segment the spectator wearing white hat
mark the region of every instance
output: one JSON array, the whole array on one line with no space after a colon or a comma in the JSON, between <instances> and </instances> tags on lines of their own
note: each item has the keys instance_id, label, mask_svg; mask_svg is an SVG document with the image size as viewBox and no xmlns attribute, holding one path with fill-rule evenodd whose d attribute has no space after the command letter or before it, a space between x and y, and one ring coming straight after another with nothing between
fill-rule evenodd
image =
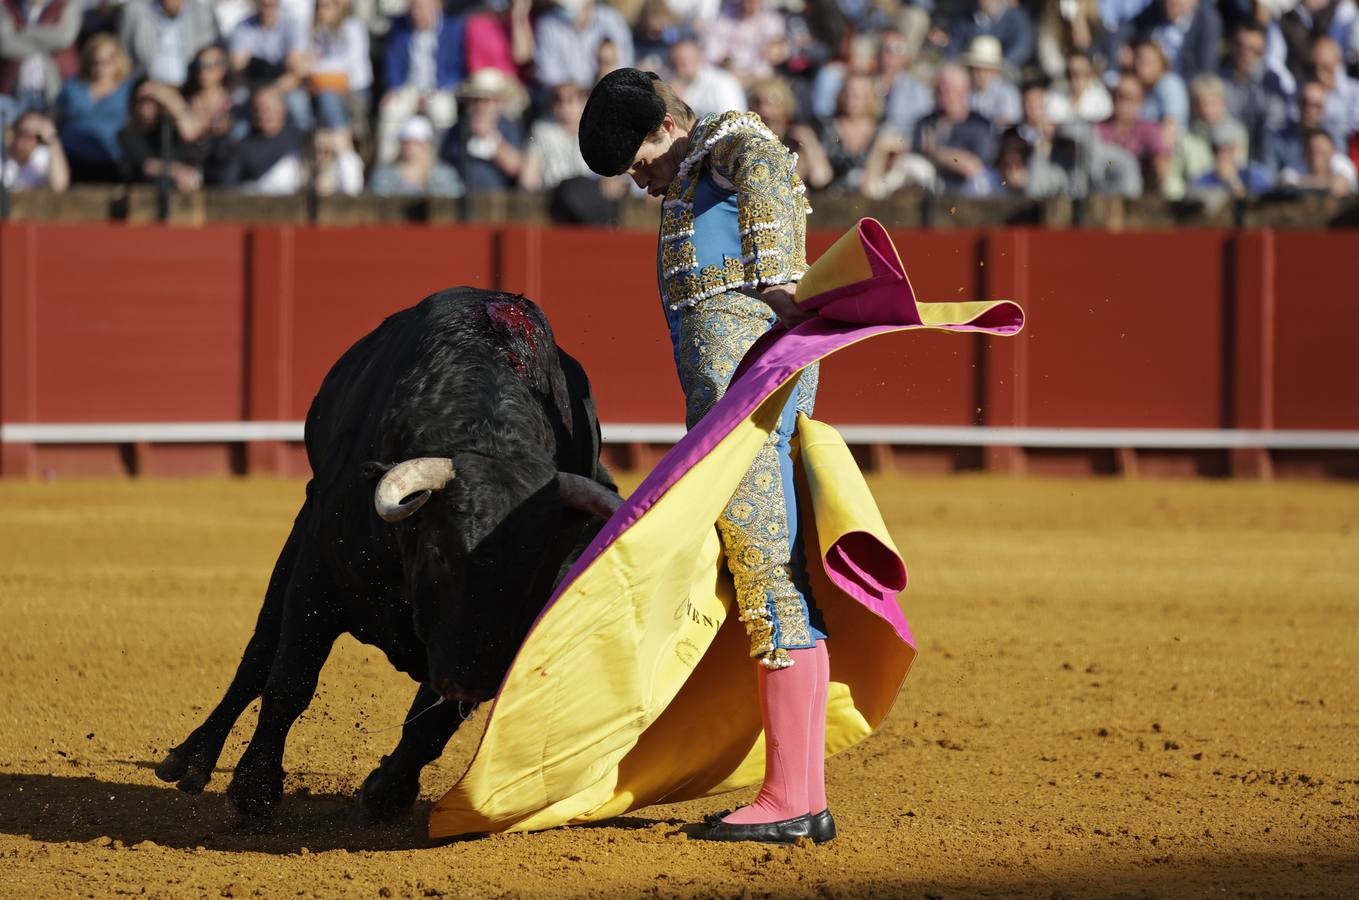
<instances>
[{"instance_id":1,"label":"spectator wearing white hat","mask_svg":"<svg viewBox=\"0 0 1359 900\"><path fill-rule=\"evenodd\" d=\"M1004 63L1000 41L996 38L988 35L980 35L972 40L967 52L961 60L968 68L971 85L971 103L972 109L1001 128L1015 124L1021 117L1021 98L1017 87L1003 76Z\"/></svg>"},{"instance_id":2,"label":"spectator wearing white hat","mask_svg":"<svg viewBox=\"0 0 1359 900\"><path fill-rule=\"evenodd\" d=\"M473 72L457 92L462 104L457 124L448 131L439 156L456 169L468 192L508 190L516 186L525 163L524 137L519 123L503 115L510 86L504 73L494 67Z\"/></svg>"},{"instance_id":3,"label":"spectator wearing white hat","mask_svg":"<svg viewBox=\"0 0 1359 900\"><path fill-rule=\"evenodd\" d=\"M976 37L984 35L996 38L1001 45L1004 64L1009 71L1017 74L1033 57L1036 44L1035 28L1029 13L1014 0L977 0L975 7L970 14L954 22L946 35L937 29L931 35L931 40L938 45L946 46L949 54L955 58L968 50Z\"/></svg>"},{"instance_id":4,"label":"spectator wearing white hat","mask_svg":"<svg viewBox=\"0 0 1359 900\"><path fill-rule=\"evenodd\" d=\"M372 174L369 189L372 193L382 196L420 196L456 198L464 194L463 184L456 171L436 158L434 144L434 130L429 120L421 116L412 116L402 123L397 133L399 147L395 162L377 167Z\"/></svg>"}]
</instances>

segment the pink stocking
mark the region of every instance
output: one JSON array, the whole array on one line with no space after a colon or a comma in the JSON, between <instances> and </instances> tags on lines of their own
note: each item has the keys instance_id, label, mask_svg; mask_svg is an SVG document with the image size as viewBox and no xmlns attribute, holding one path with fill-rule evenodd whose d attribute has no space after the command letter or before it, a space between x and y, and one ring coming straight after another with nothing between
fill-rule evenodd
<instances>
[{"instance_id":1,"label":"pink stocking","mask_svg":"<svg viewBox=\"0 0 1359 900\"><path fill-rule=\"evenodd\" d=\"M808 807L809 774L808 767L809 748L814 737L813 710L820 674L815 647L788 651L794 665L780 669L773 669L757 664L760 701L766 742L765 777L760 791L753 803L737 810L722 820L730 824L751 824L781 821L820 811L824 806L810 811Z\"/></svg>"},{"instance_id":2,"label":"pink stocking","mask_svg":"<svg viewBox=\"0 0 1359 900\"><path fill-rule=\"evenodd\" d=\"M808 747L808 811L815 815L828 808L825 787L825 750L827 715L827 702L829 678L829 656L826 641L817 641L815 649L818 674L811 716L812 732Z\"/></svg>"}]
</instances>

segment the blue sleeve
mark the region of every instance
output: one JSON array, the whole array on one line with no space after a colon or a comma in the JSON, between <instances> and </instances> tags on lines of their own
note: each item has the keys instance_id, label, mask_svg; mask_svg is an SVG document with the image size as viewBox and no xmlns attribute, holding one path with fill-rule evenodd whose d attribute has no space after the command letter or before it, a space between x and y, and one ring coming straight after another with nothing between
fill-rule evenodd
<instances>
[{"instance_id":1,"label":"blue sleeve","mask_svg":"<svg viewBox=\"0 0 1359 900\"><path fill-rule=\"evenodd\" d=\"M442 89L456 88L465 76L465 42L466 20L464 16L446 17L439 38L437 85Z\"/></svg>"},{"instance_id":2,"label":"blue sleeve","mask_svg":"<svg viewBox=\"0 0 1359 900\"><path fill-rule=\"evenodd\" d=\"M1157 86L1161 97L1164 117L1173 119L1182 127L1187 126L1189 119L1189 96L1183 80L1179 76L1169 72Z\"/></svg>"},{"instance_id":3,"label":"blue sleeve","mask_svg":"<svg viewBox=\"0 0 1359 900\"><path fill-rule=\"evenodd\" d=\"M1007 46L1004 54L1006 63L1018 72L1034 55L1036 39L1034 25L1027 11L1017 5L1007 10L1002 19L1004 26L1004 41Z\"/></svg>"},{"instance_id":4,"label":"blue sleeve","mask_svg":"<svg viewBox=\"0 0 1359 900\"><path fill-rule=\"evenodd\" d=\"M562 58L563 53L558 35L562 26L552 15L547 15L539 21L536 33L536 46L535 59L540 83L545 86L552 86L571 81L570 67L567 61Z\"/></svg>"},{"instance_id":5,"label":"blue sleeve","mask_svg":"<svg viewBox=\"0 0 1359 900\"><path fill-rule=\"evenodd\" d=\"M841 64L829 64L819 67L813 82L811 92L811 110L814 116L820 119L829 119L834 116L837 99L844 82L844 70Z\"/></svg>"},{"instance_id":6,"label":"blue sleeve","mask_svg":"<svg viewBox=\"0 0 1359 900\"><path fill-rule=\"evenodd\" d=\"M1187 79L1202 73L1210 73L1216 70L1217 57L1222 43L1223 24L1219 14L1213 5L1201 3L1198 10L1202 26L1199 30L1198 40L1192 48L1185 48L1195 53L1195 58L1189 61L1193 68L1186 71L1185 75Z\"/></svg>"},{"instance_id":7,"label":"blue sleeve","mask_svg":"<svg viewBox=\"0 0 1359 900\"><path fill-rule=\"evenodd\" d=\"M404 86L409 74L409 53L410 31L406 20L398 20L392 28L388 38L384 54L384 90L390 91Z\"/></svg>"}]
</instances>

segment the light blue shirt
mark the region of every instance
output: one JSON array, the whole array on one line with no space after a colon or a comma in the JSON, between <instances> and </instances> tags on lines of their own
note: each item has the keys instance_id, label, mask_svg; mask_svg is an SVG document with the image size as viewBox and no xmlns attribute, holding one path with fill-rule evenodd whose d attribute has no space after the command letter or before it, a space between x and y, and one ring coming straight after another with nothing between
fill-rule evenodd
<instances>
[{"instance_id":1,"label":"light blue shirt","mask_svg":"<svg viewBox=\"0 0 1359 900\"><path fill-rule=\"evenodd\" d=\"M168 85L179 86L184 84L187 76L188 59L185 51L182 21L180 17L172 18L166 15L161 5L157 3L152 6L152 13L155 19L159 36L154 57L150 60L147 67L148 75L154 80Z\"/></svg>"},{"instance_id":2,"label":"light blue shirt","mask_svg":"<svg viewBox=\"0 0 1359 900\"><path fill-rule=\"evenodd\" d=\"M1183 80L1180 76L1172 72L1167 72L1148 93L1139 118L1160 122L1167 118L1174 119L1182 128L1189 122L1189 96Z\"/></svg>"},{"instance_id":3,"label":"light blue shirt","mask_svg":"<svg viewBox=\"0 0 1359 900\"><path fill-rule=\"evenodd\" d=\"M559 8L539 19L536 31L537 48L535 56L540 83L548 87L571 82L588 89L594 85L598 69L597 57L599 46L606 40L611 41L618 51L618 62L621 67L633 66L634 56L631 32L620 12L596 1L589 22L579 30L570 16Z\"/></svg>"}]
</instances>

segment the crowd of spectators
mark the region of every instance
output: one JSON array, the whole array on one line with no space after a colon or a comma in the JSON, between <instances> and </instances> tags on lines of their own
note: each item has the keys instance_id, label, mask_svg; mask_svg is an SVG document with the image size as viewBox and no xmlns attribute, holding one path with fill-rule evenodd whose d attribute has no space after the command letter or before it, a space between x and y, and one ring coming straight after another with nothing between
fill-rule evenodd
<instances>
[{"instance_id":1,"label":"crowd of spectators","mask_svg":"<svg viewBox=\"0 0 1359 900\"><path fill-rule=\"evenodd\" d=\"M1359 156L1359 0L286 0L4 0L0 18L0 112L6 132L0 176L8 189L64 189L69 183L160 182L184 193L215 185L261 194L316 193L457 197L483 191L551 192L554 212L566 220L593 221L633 188L625 179L596 179L580 157L575 134L588 90L601 75L621 65L652 69L673 83L697 113L753 109L797 155L799 173L813 191L833 189L877 199L907 187L960 196L1144 195L1244 198L1279 191L1353 194Z\"/></svg>"}]
</instances>

